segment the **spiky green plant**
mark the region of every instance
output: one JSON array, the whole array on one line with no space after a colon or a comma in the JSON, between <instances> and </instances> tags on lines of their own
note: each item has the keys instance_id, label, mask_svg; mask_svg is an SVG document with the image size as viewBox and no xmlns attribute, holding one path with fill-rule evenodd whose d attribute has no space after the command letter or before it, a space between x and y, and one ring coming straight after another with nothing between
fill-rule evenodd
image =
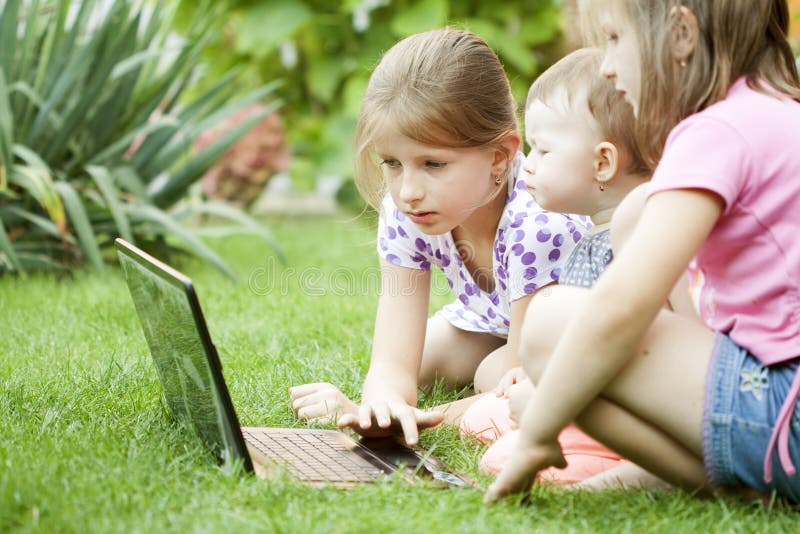
<instances>
[{"instance_id":1,"label":"spiky green plant","mask_svg":"<svg viewBox=\"0 0 800 534\"><path fill-rule=\"evenodd\" d=\"M224 261L200 239L198 224L186 224L201 217L234 222L223 230L252 232L271 243L278 254L279 249L266 228L240 211L223 204L202 201L182 202L190 186L244 133L280 104L272 95L276 84L265 85L242 97L233 99L235 72L230 72L188 103L183 96L200 77L199 59L212 16L197 20L182 39L170 32L174 2L153 2L77 0L0 0L0 273L42 269L62 270L84 262L99 268L116 235L148 248L182 247L208 260L226 273L233 274ZM191 145L201 132L255 101L269 101L264 112L250 118L200 152L194 152Z\"/></svg>"}]
</instances>

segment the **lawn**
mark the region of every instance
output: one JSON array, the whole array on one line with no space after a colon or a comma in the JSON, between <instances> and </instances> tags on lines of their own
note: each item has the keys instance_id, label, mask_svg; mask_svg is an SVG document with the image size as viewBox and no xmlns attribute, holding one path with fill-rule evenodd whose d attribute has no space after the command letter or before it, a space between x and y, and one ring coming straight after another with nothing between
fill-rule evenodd
<instances>
[{"instance_id":1,"label":"lawn","mask_svg":"<svg viewBox=\"0 0 800 534\"><path fill-rule=\"evenodd\" d=\"M125 285L116 267L101 273L82 272L64 280L39 274L24 280L4 276L0 284L0 532L250 532L598 532L796 532L797 512L728 500L702 500L685 493L655 494L642 491L589 493L537 488L528 505L513 501L486 508L479 490L444 490L416 487L395 481L343 491L302 487L284 479L266 481L225 471L167 416L159 385ZM294 219L270 221L289 258L284 266L276 262L266 246L243 237L212 240L211 244L230 261L240 278L234 283L206 264L186 258L178 265L194 280L243 425L296 426L287 399L287 386L310 381L332 381L354 396L367 368L377 289L377 264L369 221L344 216L322 220ZM460 441L451 428L424 432L422 441L453 467L487 483L475 470L481 450L476 444ZM448 299L438 282L434 304L440 305ZM441 393L423 400L427 404L449 399Z\"/></svg>"}]
</instances>

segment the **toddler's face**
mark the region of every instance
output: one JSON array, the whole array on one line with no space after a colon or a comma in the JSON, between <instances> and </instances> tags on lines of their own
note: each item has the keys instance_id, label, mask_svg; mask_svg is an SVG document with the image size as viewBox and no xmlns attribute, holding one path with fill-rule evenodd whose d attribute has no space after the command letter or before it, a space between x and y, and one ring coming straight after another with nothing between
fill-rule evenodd
<instances>
[{"instance_id":1,"label":"toddler's face","mask_svg":"<svg viewBox=\"0 0 800 534\"><path fill-rule=\"evenodd\" d=\"M613 81L617 90L633 108L634 115L638 115L641 79L638 37L626 14L607 10L600 13L600 24L607 41L604 59L601 68L602 75Z\"/></svg>"},{"instance_id":2,"label":"toddler's face","mask_svg":"<svg viewBox=\"0 0 800 534\"><path fill-rule=\"evenodd\" d=\"M592 215L596 210L595 160L594 149L600 140L594 129L596 125L588 110L574 110L549 106L537 100L530 105L525 114L525 125L526 139L530 146L524 169L527 173L526 184L539 205L551 211ZM575 103L569 107L579 107Z\"/></svg>"}]
</instances>

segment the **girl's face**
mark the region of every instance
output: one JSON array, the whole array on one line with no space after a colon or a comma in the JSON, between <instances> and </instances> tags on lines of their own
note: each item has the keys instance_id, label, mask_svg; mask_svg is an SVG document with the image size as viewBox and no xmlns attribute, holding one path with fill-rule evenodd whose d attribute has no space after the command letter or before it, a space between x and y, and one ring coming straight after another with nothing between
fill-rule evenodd
<instances>
[{"instance_id":1,"label":"girl's face","mask_svg":"<svg viewBox=\"0 0 800 534\"><path fill-rule=\"evenodd\" d=\"M601 70L602 75L614 82L616 88L632 106L634 115L638 115L641 81L639 50L638 38L627 14L621 13L619 8L615 9L609 8L599 13L601 28L607 40L607 44Z\"/></svg>"},{"instance_id":2,"label":"girl's face","mask_svg":"<svg viewBox=\"0 0 800 534\"><path fill-rule=\"evenodd\" d=\"M463 224L480 208L496 197L498 187L493 177L496 167L496 151L488 148L449 148L426 145L395 132L387 132L374 143L374 149L379 159L382 173L395 204L404 214L426 234L434 235L446 233Z\"/></svg>"},{"instance_id":3,"label":"girl's face","mask_svg":"<svg viewBox=\"0 0 800 534\"><path fill-rule=\"evenodd\" d=\"M538 204L551 211L592 215L598 210L594 167L595 161L594 149L601 140L591 126L594 120L588 109L557 109L537 100L530 104L525 114L525 127L526 139L531 149L524 166L526 173L526 184ZM568 108L576 108L577 104L573 103Z\"/></svg>"}]
</instances>

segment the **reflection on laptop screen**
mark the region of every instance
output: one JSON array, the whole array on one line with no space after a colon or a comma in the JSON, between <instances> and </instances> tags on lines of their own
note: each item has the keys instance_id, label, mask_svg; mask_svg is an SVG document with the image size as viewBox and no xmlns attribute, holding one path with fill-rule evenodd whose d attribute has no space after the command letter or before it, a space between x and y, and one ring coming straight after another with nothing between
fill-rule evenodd
<instances>
[{"instance_id":1,"label":"reflection on laptop screen","mask_svg":"<svg viewBox=\"0 0 800 534\"><path fill-rule=\"evenodd\" d=\"M176 279L166 279L124 254L120 254L120 259L141 324L163 386L164 395L169 408L175 418L191 421L199 436L219 454L236 449L235 440L230 434L230 425L224 420L225 416L216 390L203 343L196 326L190 301L182 283Z\"/></svg>"}]
</instances>

